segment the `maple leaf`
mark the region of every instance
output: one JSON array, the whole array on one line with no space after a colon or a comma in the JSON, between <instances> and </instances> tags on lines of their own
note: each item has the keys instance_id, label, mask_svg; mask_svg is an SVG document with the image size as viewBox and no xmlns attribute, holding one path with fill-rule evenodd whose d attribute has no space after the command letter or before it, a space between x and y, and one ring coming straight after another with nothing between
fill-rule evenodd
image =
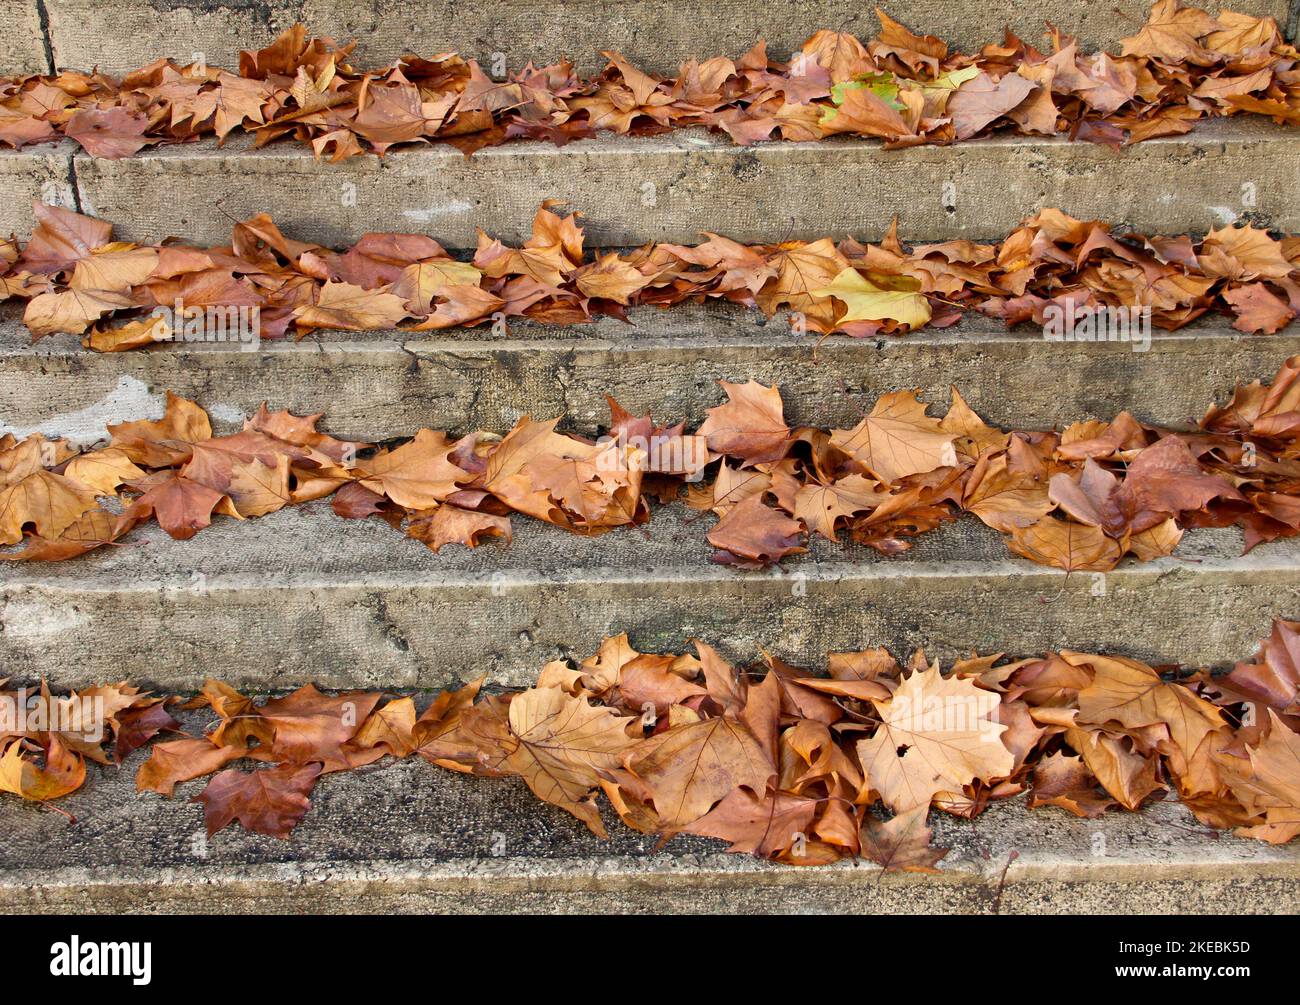
<instances>
[{"instance_id":1,"label":"maple leaf","mask_svg":"<svg viewBox=\"0 0 1300 1005\"><path fill-rule=\"evenodd\" d=\"M1010 775L1015 757L1000 740L1007 727L988 718L999 706L998 695L978 688L969 680L943 676L937 664L904 677L889 700L871 699L882 721L872 737L857 742L857 753L872 788L879 792L884 803L897 813L928 805L935 794L957 790L977 779L985 781Z\"/></svg>"},{"instance_id":2,"label":"maple leaf","mask_svg":"<svg viewBox=\"0 0 1300 1005\"><path fill-rule=\"evenodd\" d=\"M52 735L43 750L45 765L40 765L33 759L24 756L25 741L19 739L11 742L0 759L0 791L9 792L30 800L45 801L61 797L81 787L85 779L85 762L82 756L70 750L56 735Z\"/></svg>"},{"instance_id":3,"label":"maple leaf","mask_svg":"<svg viewBox=\"0 0 1300 1005\"><path fill-rule=\"evenodd\" d=\"M1248 334L1260 333L1273 334L1289 324L1296 317L1296 311L1285 301L1273 294L1265 284L1256 282L1223 291L1222 296L1234 309L1236 316L1233 327Z\"/></svg>"},{"instance_id":4,"label":"maple leaf","mask_svg":"<svg viewBox=\"0 0 1300 1005\"><path fill-rule=\"evenodd\" d=\"M449 289L466 286L477 289L483 273L473 265L449 259L436 259L407 265L392 284L390 292L404 300L413 315L426 316L433 310L433 297L446 295Z\"/></svg>"},{"instance_id":5,"label":"maple leaf","mask_svg":"<svg viewBox=\"0 0 1300 1005\"><path fill-rule=\"evenodd\" d=\"M730 842L729 852L754 854L766 858L776 857L787 851L809 832L820 807L818 799L782 792L767 791L762 797L746 788L735 788L706 814L682 829L684 833L717 838Z\"/></svg>"},{"instance_id":6,"label":"maple leaf","mask_svg":"<svg viewBox=\"0 0 1300 1005\"><path fill-rule=\"evenodd\" d=\"M142 284L153 274L159 259L158 253L155 249L113 244L98 248L76 262L70 284L73 289L114 293L126 293L134 287Z\"/></svg>"},{"instance_id":7,"label":"maple leaf","mask_svg":"<svg viewBox=\"0 0 1300 1005\"><path fill-rule=\"evenodd\" d=\"M1244 829L1242 833L1275 843L1285 843L1300 833L1300 736L1287 727L1271 708L1268 713L1269 731L1263 742L1247 746L1250 768L1249 772L1229 771L1228 784L1250 813L1264 818L1263 824Z\"/></svg>"},{"instance_id":8,"label":"maple leaf","mask_svg":"<svg viewBox=\"0 0 1300 1005\"><path fill-rule=\"evenodd\" d=\"M986 525L1007 533L1036 523L1052 509L1054 501L1035 473L1017 469L1005 453L993 457L981 459L967 480L962 507L977 515ZM1054 478L1064 478L1068 480L1067 475L1059 475Z\"/></svg>"},{"instance_id":9,"label":"maple leaf","mask_svg":"<svg viewBox=\"0 0 1300 1005\"><path fill-rule=\"evenodd\" d=\"M1297 693L1300 689L1300 623L1275 619L1268 639L1264 641L1253 663L1240 661L1226 679L1237 690L1279 711L1286 711L1296 703Z\"/></svg>"},{"instance_id":10,"label":"maple leaf","mask_svg":"<svg viewBox=\"0 0 1300 1005\"><path fill-rule=\"evenodd\" d=\"M123 514L128 519L140 520L152 515L169 535L177 540L188 540L201 530L210 525L212 515L218 511L237 518L242 518L226 494L201 483L166 471L147 483L149 487Z\"/></svg>"},{"instance_id":11,"label":"maple leaf","mask_svg":"<svg viewBox=\"0 0 1300 1005\"><path fill-rule=\"evenodd\" d=\"M1270 236L1266 230L1256 229L1248 223L1241 227L1227 226L1217 230L1211 230L1202 243L1202 249L1196 260L1207 275L1242 280L1261 278L1280 279L1287 277L1294 268L1282 253L1282 244Z\"/></svg>"},{"instance_id":12,"label":"maple leaf","mask_svg":"<svg viewBox=\"0 0 1300 1005\"><path fill-rule=\"evenodd\" d=\"M1080 524L1050 516L1045 516L1037 522L1027 527L1014 527L1008 545L1013 552L1038 563L1052 566L1067 571L1108 571L1117 565L1122 554L1120 545L1097 527Z\"/></svg>"},{"instance_id":13,"label":"maple leaf","mask_svg":"<svg viewBox=\"0 0 1300 1005\"><path fill-rule=\"evenodd\" d=\"M921 327L930 321L932 315L928 300L921 294L905 290L893 290L880 287L863 276L855 268L848 268L839 273L829 285L811 293L816 297L833 297L845 303L848 309L846 314L838 318L836 324L841 326L855 321L891 321L913 327Z\"/></svg>"},{"instance_id":14,"label":"maple leaf","mask_svg":"<svg viewBox=\"0 0 1300 1005\"><path fill-rule=\"evenodd\" d=\"M737 788L744 786L755 792L765 791L769 781L775 775L775 767L751 730L744 723L725 715L673 727L644 740L629 752L624 765L646 787L663 828L669 832L682 829L706 814L717 803Z\"/></svg>"},{"instance_id":15,"label":"maple leaf","mask_svg":"<svg viewBox=\"0 0 1300 1005\"><path fill-rule=\"evenodd\" d=\"M228 769L214 776L203 791L191 800L203 803L207 835L211 837L237 819L246 830L287 840L292 829L302 820L311 804L308 798L321 771L320 765L283 764L274 768L248 772Z\"/></svg>"},{"instance_id":16,"label":"maple leaf","mask_svg":"<svg viewBox=\"0 0 1300 1005\"><path fill-rule=\"evenodd\" d=\"M1070 728L1064 734L1066 743L1082 757L1087 768L1109 795L1128 810L1137 810L1146 799L1163 787L1157 776L1157 765L1155 759L1144 756L1133 749L1132 741L1128 737L1111 735L1105 732Z\"/></svg>"},{"instance_id":17,"label":"maple leaf","mask_svg":"<svg viewBox=\"0 0 1300 1005\"><path fill-rule=\"evenodd\" d=\"M211 439L212 435L211 423L207 413L194 402L175 394L169 390L164 414L162 420L139 420L117 424L111 424L107 427L111 437L110 447L119 449L134 463L153 468L169 467L187 460L193 452L193 445Z\"/></svg>"},{"instance_id":18,"label":"maple leaf","mask_svg":"<svg viewBox=\"0 0 1300 1005\"><path fill-rule=\"evenodd\" d=\"M1076 816L1089 819L1099 816L1116 804L1114 800L1097 793L1097 780L1088 769L1082 758L1059 751L1043 758L1034 769L1029 806L1033 808L1050 805L1064 809Z\"/></svg>"},{"instance_id":19,"label":"maple leaf","mask_svg":"<svg viewBox=\"0 0 1300 1005\"><path fill-rule=\"evenodd\" d=\"M804 523L810 533L817 533L833 541L837 540L835 525L837 521L878 505L888 497L888 493L879 491L874 482L859 474L853 474L829 484L809 483L800 488L795 497L794 517Z\"/></svg>"},{"instance_id":20,"label":"maple leaf","mask_svg":"<svg viewBox=\"0 0 1300 1005\"><path fill-rule=\"evenodd\" d=\"M94 322L99 320L104 314L131 306L131 300L122 294L97 290L70 289L60 292L42 293L29 300L22 318L36 340L55 333L81 334Z\"/></svg>"},{"instance_id":21,"label":"maple leaf","mask_svg":"<svg viewBox=\"0 0 1300 1005\"><path fill-rule=\"evenodd\" d=\"M409 315L402 297L382 290L369 290L344 282L327 282L319 291L314 306L302 306L295 309L293 315L295 325L302 331L324 328L358 331L391 328Z\"/></svg>"},{"instance_id":22,"label":"maple leaf","mask_svg":"<svg viewBox=\"0 0 1300 1005\"><path fill-rule=\"evenodd\" d=\"M830 443L850 456L869 473L885 482L893 482L910 475L929 472L939 467L956 466L955 435L944 431L939 421L928 416L924 405L912 391L897 391L882 396L868 415L852 430L833 430Z\"/></svg>"},{"instance_id":23,"label":"maple leaf","mask_svg":"<svg viewBox=\"0 0 1300 1005\"><path fill-rule=\"evenodd\" d=\"M719 381L728 398L727 403L709 409L707 418L697 433L706 439L710 451L742 459L746 466L779 460L788 450L790 431L784 420L783 405L779 390L751 380L745 384L735 384L725 381Z\"/></svg>"},{"instance_id":24,"label":"maple leaf","mask_svg":"<svg viewBox=\"0 0 1300 1005\"><path fill-rule=\"evenodd\" d=\"M873 68L869 55L858 39L850 34L822 29L814 33L802 46L800 52L802 56L810 58L829 72L831 80L837 83L852 79L860 73ZM802 64L795 62L793 69L799 68Z\"/></svg>"},{"instance_id":25,"label":"maple leaf","mask_svg":"<svg viewBox=\"0 0 1300 1005\"><path fill-rule=\"evenodd\" d=\"M444 546L451 543L461 544L470 548L478 547L484 537L500 537L508 544L512 538L512 528L508 517L470 510L449 504L445 504L438 507L431 515L411 521L407 529L407 535L425 544L436 553Z\"/></svg>"},{"instance_id":26,"label":"maple leaf","mask_svg":"<svg viewBox=\"0 0 1300 1005\"><path fill-rule=\"evenodd\" d=\"M899 113L896 96L894 106L868 84L857 82L838 84L832 91L837 104L822 113L819 123L828 133L849 133L879 137L888 140L896 140L914 133ZM897 87L891 85L890 89L897 95Z\"/></svg>"},{"instance_id":27,"label":"maple leaf","mask_svg":"<svg viewBox=\"0 0 1300 1005\"><path fill-rule=\"evenodd\" d=\"M387 496L399 505L416 510L430 509L457 491L458 483L470 480L471 476L450 459L456 445L447 441L443 433L422 428L411 441L391 451L385 451L365 461L358 462L356 469L362 486Z\"/></svg>"},{"instance_id":28,"label":"maple leaf","mask_svg":"<svg viewBox=\"0 0 1300 1005\"><path fill-rule=\"evenodd\" d=\"M1016 73L1007 73L997 81L982 71L978 76L965 82L948 98L946 110L952 117L958 140L965 140L979 132L996 119L1011 112L1037 89L1037 85Z\"/></svg>"},{"instance_id":29,"label":"maple leaf","mask_svg":"<svg viewBox=\"0 0 1300 1005\"><path fill-rule=\"evenodd\" d=\"M1203 10L1183 7L1178 0L1157 0L1150 12L1147 21L1136 36L1120 39L1124 56L1148 56L1176 62L1189 62L1195 64L1208 64L1214 62L1214 56L1197 41L1221 28L1219 22Z\"/></svg>"},{"instance_id":30,"label":"maple leaf","mask_svg":"<svg viewBox=\"0 0 1300 1005\"><path fill-rule=\"evenodd\" d=\"M180 723L168 712L166 699L160 699L153 703L127 709L118 716L114 736L114 760L119 764L134 751L142 747L161 732L179 731Z\"/></svg>"},{"instance_id":31,"label":"maple leaf","mask_svg":"<svg viewBox=\"0 0 1300 1005\"><path fill-rule=\"evenodd\" d=\"M405 757L414 752L417 746L414 736L414 731L417 720L414 701L410 698L400 698L389 702L381 708L375 709L348 743L349 748L359 751L371 751L381 754L385 752L399 758Z\"/></svg>"},{"instance_id":32,"label":"maple leaf","mask_svg":"<svg viewBox=\"0 0 1300 1005\"><path fill-rule=\"evenodd\" d=\"M63 127L63 134L76 141L92 156L108 159L118 159L131 156L144 147L158 141L144 135L149 125L148 116L134 113L123 107L106 108L81 108L71 116Z\"/></svg>"},{"instance_id":33,"label":"maple leaf","mask_svg":"<svg viewBox=\"0 0 1300 1005\"><path fill-rule=\"evenodd\" d=\"M31 523L42 538L57 538L87 512L96 506L96 491L77 480L46 469L43 462L48 445L41 437L31 437L9 450L0 450L0 544L14 544L22 539L24 526Z\"/></svg>"},{"instance_id":34,"label":"maple leaf","mask_svg":"<svg viewBox=\"0 0 1300 1005\"><path fill-rule=\"evenodd\" d=\"M16 263L34 273L57 274L72 268L96 249L109 243L112 233L112 224L37 201L31 205L36 222L30 239Z\"/></svg>"},{"instance_id":35,"label":"maple leaf","mask_svg":"<svg viewBox=\"0 0 1300 1005\"><path fill-rule=\"evenodd\" d=\"M496 760L497 769L520 775L539 798L565 809L584 822L592 832L601 837L608 836L590 794L599 784L600 772L617 769L623 753L633 744L626 731L631 720L607 708L598 708L555 687L529 689L510 701L508 717L511 738Z\"/></svg>"},{"instance_id":36,"label":"maple leaf","mask_svg":"<svg viewBox=\"0 0 1300 1005\"><path fill-rule=\"evenodd\" d=\"M774 563L789 555L805 552L806 548L801 546L804 529L803 524L764 504L760 496L754 495L732 506L709 534L708 541L721 551L714 557L714 561L724 564L738 564L748 567L759 567Z\"/></svg>"},{"instance_id":37,"label":"maple leaf","mask_svg":"<svg viewBox=\"0 0 1300 1005\"><path fill-rule=\"evenodd\" d=\"M927 823L929 808L927 803L896 814L887 821L879 821L868 813L864 818L861 833L861 848L864 856L882 867L884 871L900 871L926 873L940 872L933 867L948 854L949 849L931 847L932 832Z\"/></svg>"},{"instance_id":38,"label":"maple leaf","mask_svg":"<svg viewBox=\"0 0 1300 1005\"><path fill-rule=\"evenodd\" d=\"M210 774L230 762L246 755L246 748L239 746L220 746L207 739L185 738L152 745L149 759L142 764L136 773L136 787L138 791L154 791L168 797L172 795L176 784Z\"/></svg>"},{"instance_id":39,"label":"maple leaf","mask_svg":"<svg viewBox=\"0 0 1300 1005\"><path fill-rule=\"evenodd\" d=\"M813 291L827 288L850 265L827 237L812 243L788 242L779 246L768 262L778 271L776 277L767 281L756 296L757 303L767 316L773 316L777 308L783 305L803 315L808 327L828 332L834 323L835 307L831 298L817 296Z\"/></svg>"},{"instance_id":40,"label":"maple leaf","mask_svg":"<svg viewBox=\"0 0 1300 1005\"><path fill-rule=\"evenodd\" d=\"M1093 670L1093 683L1078 693L1078 723L1101 725L1114 721L1131 730L1162 724L1167 725L1171 741L1190 759L1207 734L1226 724L1219 709L1195 695L1186 686L1165 683L1152 668L1137 661L1121 657L1104 657L1064 651L1060 657L1075 665L1086 665Z\"/></svg>"},{"instance_id":41,"label":"maple leaf","mask_svg":"<svg viewBox=\"0 0 1300 1005\"><path fill-rule=\"evenodd\" d=\"M1166 516L1200 509L1215 498L1242 499L1240 492L1225 480L1205 473L1193 458L1185 441L1177 435L1169 435L1138 453L1129 466L1124 482L1114 493L1113 499L1134 532L1146 530L1164 521Z\"/></svg>"},{"instance_id":42,"label":"maple leaf","mask_svg":"<svg viewBox=\"0 0 1300 1005\"><path fill-rule=\"evenodd\" d=\"M272 727L273 737L268 749L259 749L255 754L265 759L302 764L319 761L321 772L345 770L355 765L343 747L351 740L374 709L380 698L378 693L346 693L336 696L325 695L309 684L285 697L266 702L257 712Z\"/></svg>"},{"instance_id":43,"label":"maple leaf","mask_svg":"<svg viewBox=\"0 0 1300 1005\"><path fill-rule=\"evenodd\" d=\"M578 289L587 296L608 299L623 305L628 304L630 297L648 284L649 278L619 257L618 253L610 253L602 256L597 262L576 271L573 276Z\"/></svg>"}]
</instances>

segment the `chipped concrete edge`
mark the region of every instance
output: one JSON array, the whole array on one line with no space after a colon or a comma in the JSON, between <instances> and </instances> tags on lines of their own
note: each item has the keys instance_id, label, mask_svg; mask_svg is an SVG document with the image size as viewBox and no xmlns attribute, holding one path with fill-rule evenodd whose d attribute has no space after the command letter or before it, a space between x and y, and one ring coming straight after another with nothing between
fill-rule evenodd
<instances>
[{"instance_id":1,"label":"chipped concrete edge","mask_svg":"<svg viewBox=\"0 0 1300 1005\"><path fill-rule=\"evenodd\" d=\"M324 861L162 869L135 867L107 869L68 868L49 873L12 872L0 879L0 899L16 914L61 904L116 913L133 905L152 909L211 909L219 905L256 904L276 909L345 907L356 902L413 900L427 905L477 904L487 910L507 909L513 898L526 895L541 909L564 909L583 905L591 897L611 897L617 909L690 910L716 908L719 896L740 907L751 897L778 892L795 909L803 902L816 906L858 904L862 908L962 890L996 910L1004 890L1022 904L1041 896L1050 911L1053 896L1064 888L1086 886L1117 909L1144 907L1156 890L1186 883L1234 884L1242 908L1274 911L1300 892L1300 860L1272 862L1231 861L1212 856L1181 862L1057 860L944 870L934 875L884 874L873 864L847 862L814 870L769 864L745 857L717 854L664 861L651 858L474 859L452 863L420 859L344 863Z\"/></svg>"}]
</instances>

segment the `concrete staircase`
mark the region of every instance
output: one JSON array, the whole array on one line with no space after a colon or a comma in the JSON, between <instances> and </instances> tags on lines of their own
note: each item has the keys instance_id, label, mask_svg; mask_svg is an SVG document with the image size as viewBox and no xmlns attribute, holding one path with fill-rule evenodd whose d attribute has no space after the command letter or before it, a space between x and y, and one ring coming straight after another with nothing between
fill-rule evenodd
<instances>
[{"instance_id":1,"label":"concrete staircase","mask_svg":"<svg viewBox=\"0 0 1300 1005\"><path fill-rule=\"evenodd\" d=\"M1174 558L1071 579L1012 557L995 534L970 519L942 528L900 558L820 544L778 572L743 574L708 564L707 524L679 506L658 510L647 528L587 540L521 519L512 546L432 553L374 521L341 521L320 504L241 523L221 519L189 543L146 529L133 544L60 565L0 568L0 674L69 688L120 677L183 693L211 675L260 693L298 686L440 688L488 671L493 684L524 685L549 658L586 655L604 635L627 630L640 649L675 648L698 636L745 662L759 649L817 668L825 651L885 644L901 656L917 646L946 659L977 649L1029 654L1065 646L1219 667L1248 655L1273 617L1300 614L1300 543L1282 541L1243 557L1237 531L1195 531ZM627 830L603 844L513 783L460 778L414 761L321 781L306 820L288 843L228 830L205 842L194 805L134 795L131 772L94 771L86 788L63 803L79 822L7 799L0 808L0 901L14 910L261 910L1294 911L1300 892L1300 849L1209 836L1175 803L1090 822L1004 803L972 825L940 818L935 840L954 846L942 877L880 876L873 866L798 871L725 855L714 842L676 839L662 852ZM112 219L121 239L226 241L231 220L267 210L290 236L338 245L371 230L423 230L452 248L472 247L476 226L508 241L523 238L540 199L558 196L587 214L589 246L692 240L703 229L754 242L849 233L874 240L897 213L908 241L996 237L1043 205L1163 234L1203 230L1239 218L1300 232L1300 132L1231 119L1117 153L1092 144L1018 138L888 152L866 140L740 148L703 134L484 149L471 159L441 148L321 165L295 146L186 145L109 163L57 146L0 154L0 232L28 233L33 195ZM605 394L664 419L697 421L721 398L716 379L779 383L791 422L849 424L882 392L912 386L942 405L951 383L991 422L1041 428L1131 408L1145 421L1186 425L1241 381L1267 377L1300 348L1300 330L1247 339L1218 319L1156 338L1146 354L1115 344L1058 344L979 320L894 340L810 339L748 313L715 306L633 314L634 324L435 333L320 336L243 353L214 345L100 356L61 336L33 345L11 313L0 318L0 429L95 438L107 422L160 414L166 388L198 399L225 430L264 400L299 412L324 411L333 434L374 439L432 427L504 429L520 415L570 415L570 429L593 434L605 419ZM243 0L0 0L3 69L134 68L164 53L226 65L300 18L316 32L360 40L358 63L385 61L410 48L526 60L571 55L591 71L595 49L618 47L651 70L669 71L685 56L740 52L761 35L782 55L822 25L872 35L870 7L840 0L731 0L710 4L498 0L488 3ZM1034 39L1046 18L1095 47L1134 31L1145 3L1003 2L915 0L890 4L893 17L967 47L998 39L1004 23ZM1296 23L1288 0L1248 0L1233 8Z\"/></svg>"}]
</instances>

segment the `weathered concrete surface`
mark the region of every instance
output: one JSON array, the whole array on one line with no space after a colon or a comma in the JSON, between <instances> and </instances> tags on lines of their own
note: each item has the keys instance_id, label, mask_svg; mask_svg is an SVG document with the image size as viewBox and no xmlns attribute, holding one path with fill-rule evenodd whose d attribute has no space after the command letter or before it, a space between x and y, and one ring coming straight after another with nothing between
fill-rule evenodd
<instances>
[{"instance_id":1,"label":"weathered concrete surface","mask_svg":"<svg viewBox=\"0 0 1300 1005\"><path fill-rule=\"evenodd\" d=\"M71 179L73 142L62 141L55 144L41 145L16 152L7 148L0 149L0 240L16 234L25 239L29 236L33 225L32 202L38 200L75 208L75 196Z\"/></svg>"},{"instance_id":2,"label":"weathered concrete surface","mask_svg":"<svg viewBox=\"0 0 1300 1005\"><path fill-rule=\"evenodd\" d=\"M1271 337L1245 337L1216 317L1177 333L1155 333L1149 351L1136 353L1128 343L1049 343L1030 325L1009 332L992 320L972 317L953 329L871 340L794 336L782 318L765 325L755 313L724 305L683 305L668 312L649 307L633 312L634 327L610 320L580 329L518 324L507 337L493 339L487 326L427 339L421 333L327 334L299 342L267 342L257 353L215 345L169 346L122 354L87 353L74 336L49 337L34 345L21 324L0 322L0 433L42 431L90 443L101 437L107 424L161 412L167 389L196 398L221 421L237 421L264 401L302 413L325 412L325 424L334 434L367 441L409 434L423 425L458 432L480 429L503 433L522 415L566 417L567 428L594 435L608 419L607 394L630 409L696 425L724 396L716 380L758 380L781 387L790 423L850 426L885 392L916 387L937 410L945 409L951 384L990 422L1022 428L1044 428L1089 418L1109 418L1126 407L1144 421L1181 428L1202 414L1212 401L1227 401L1237 383L1271 378L1289 356L1300 354L1300 328Z\"/></svg>"},{"instance_id":3,"label":"weathered concrete surface","mask_svg":"<svg viewBox=\"0 0 1300 1005\"><path fill-rule=\"evenodd\" d=\"M670 73L689 56L738 55L758 39L765 38L773 55L784 59L814 31L825 26L871 38L879 28L870 6L845 0L717 0L703 5L674 0L643 0L615 5L582 0L510 0L466 5L446 0L397 0L380 4L363 0L46 0L57 65L87 69L94 63L110 73L133 69L163 55L187 60L202 51L210 64L237 65L239 49L264 46L276 33L301 19L312 32L344 40L359 39L358 65L383 64L412 49L424 56L452 48L489 65L495 53L504 53L512 71L529 59L544 63L571 56L585 73L602 67L601 49L618 49L651 71ZM911 0L886 4L889 13L919 32L935 34L972 52L987 43L1001 42L1004 24L1037 43L1048 21L1084 39L1087 48L1107 46L1138 29L1150 5L1146 0L1121 0L1101 6L1062 0L1012 0L992 8L969 0ZM1286 27L1288 0L1232 0L1225 8L1274 17Z\"/></svg>"},{"instance_id":4,"label":"weathered concrete surface","mask_svg":"<svg viewBox=\"0 0 1300 1005\"><path fill-rule=\"evenodd\" d=\"M826 652L882 644L903 655L920 646L945 660L977 650L1032 655L1054 647L1111 647L1138 658L1223 667L1252 653L1272 618L1300 612L1300 540L1280 541L1243 556L1236 530L1190 532L1174 558L1125 566L1104 576L1063 574L1013 557L996 534L969 517L924 536L912 551L890 560L860 546L814 541L811 554L790 560L780 572L745 573L710 564L706 535L714 521L679 504L656 508L650 524L587 539L520 517L512 545L491 542L472 550L449 546L438 556L377 520L343 521L323 501L243 522L221 517L189 542L173 542L154 525L134 533L124 543L69 562L0 568L0 663L9 675L65 688L127 677L170 690L196 689L208 675L253 688L277 688L311 678L325 686L438 687L487 673L495 683L529 683L546 661L564 654L586 655L605 636L625 630L644 651L673 650L702 637L736 658L749 658L762 646L797 665L820 667Z\"/></svg>"},{"instance_id":5,"label":"weathered concrete surface","mask_svg":"<svg viewBox=\"0 0 1300 1005\"><path fill-rule=\"evenodd\" d=\"M170 234L205 243L227 244L232 221L265 211L292 237L333 245L349 243L368 230L430 232L449 247L475 247L478 226L508 243L524 240L541 199L560 198L586 215L589 246L634 246L651 240L693 242L706 230L749 242L850 234L876 240L897 213L906 239L1001 238L1022 219L1046 205L1150 233L1202 232L1245 212L1282 230L1300 231L1300 202L1294 198L1300 131L1244 118L1208 122L1186 136L1153 140L1118 153L1100 145L1057 138L1004 137L952 146L887 151L874 140L833 140L807 144L773 143L747 148L696 129L647 138L604 137L559 148L543 143L513 143L480 151L470 158L444 145L350 159L342 164L315 161L309 149L290 142L252 151L244 140L219 148L210 142L142 151L135 157L110 162L78 154L75 169L84 210L114 222L122 239L151 241Z\"/></svg>"},{"instance_id":6,"label":"weathered concrete surface","mask_svg":"<svg viewBox=\"0 0 1300 1005\"><path fill-rule=\"evenodd\" d=\"M32 0L0 0L0 25L4 26L0 34L0 74L39 73L49 73L51 69L46 48L47 36L43 22L40 4Z\"/></svg>"},{"instance_id":7,"label":"weathered concrete surface","mask_svg":"<svg viewBox=\"0 0 1300 1005\"><path fill-rule=\"evenodd\" d=\"M655 839L634 833L609 816L611 839L602 842L562 811L539 803L519 781L466 778L413 759L321 779L312 797L313 807L287 842L249 834L236 826L206 840L200 807L187 801L204 783L182 784L173 800L133 791L137 753L122 771L92 767L86 787L59 803L77 820L7 797L0 813L0 900L8 912L449 912L988 913L1294 913L1300 906L1300 846L1277 847L1207 832L1174 801L1084 822L1055 809L1027 810L1022 798L994 806L975 824L934 813L935 844L952 848L939 875L882 874L868 863L802 870L723 853L721 842L678 836L656 853Z\"/></svg>"}]
</instances>

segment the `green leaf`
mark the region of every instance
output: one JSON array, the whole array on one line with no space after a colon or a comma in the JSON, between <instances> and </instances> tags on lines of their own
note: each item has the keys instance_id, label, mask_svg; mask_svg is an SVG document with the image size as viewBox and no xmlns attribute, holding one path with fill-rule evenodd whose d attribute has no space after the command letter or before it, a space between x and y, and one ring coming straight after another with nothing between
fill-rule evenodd
<instances>
[{"instance_id":1,"label":"green leaf","mask_svg":"<svg viewBox=\"0 0 1300 1005\"><path fill-rule=\"evenodd\" d=\"M892 73L878 73L850 81L845 81L833 86L831 90L831 97L836 106L843 105L845 91L865 88L869 89L896 111L902 111L905 107L898 99L899 87Z\"/></svg>"}]
</instances>

